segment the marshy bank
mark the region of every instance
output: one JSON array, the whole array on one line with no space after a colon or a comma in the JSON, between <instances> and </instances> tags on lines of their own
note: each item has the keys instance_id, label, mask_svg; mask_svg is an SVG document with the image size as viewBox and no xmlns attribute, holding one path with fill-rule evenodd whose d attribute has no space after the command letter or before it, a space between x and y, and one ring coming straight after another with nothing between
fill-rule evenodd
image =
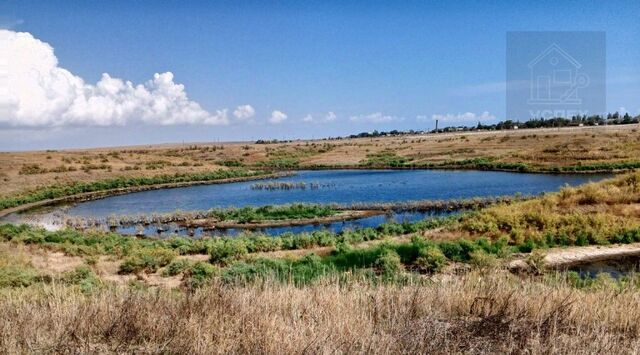
<instances>
[{"instance_id":1,"label":"marshy bank","mask_svg":"<svg viewBox=\"0 0 640 355\"><path fill-rule=\"evenodd\" d=\"M58 185L42 187L30 192L15 196L0 198L0 218L16 213L53 205L84 202L143 191L174 189L192 186L231 183L253 180L276 178L290 176L292 172L267 173L262 171L253 171L242 169L230 169L228 170L219 170L212 172L191 174L160 175L151 177L129 178L118 178L109 180L86 183L76 183L65 185Z\"/></svg>"},{"instance_id":2,"label":"marshy bank","mask_svg":"<svg viewBox=\"0 0 640 355\"><path fill-rule=\"evenodd\" d=\"M106 218L93 218L70 216L60 209L39 215L34 215L22 221L30 224L44 226L50 229L56 229L65 227L80 230L94 229L138 236L167 237L173 235L200 237L208 235L234 235L250 230L276 236L285 232L299 233L325 229L334 232L350 229L376 227L381 224L391 222L414 222L423 219L451 215L478 209L495 204L508 204L527 199L522 196L496 197L438 201L410 201L395 203L373 203L314 205L310 204L295 204L289 205L215 209L204 211L176 211L171 213L128 216L110 216Z\"/></svg>"}]
</instances>

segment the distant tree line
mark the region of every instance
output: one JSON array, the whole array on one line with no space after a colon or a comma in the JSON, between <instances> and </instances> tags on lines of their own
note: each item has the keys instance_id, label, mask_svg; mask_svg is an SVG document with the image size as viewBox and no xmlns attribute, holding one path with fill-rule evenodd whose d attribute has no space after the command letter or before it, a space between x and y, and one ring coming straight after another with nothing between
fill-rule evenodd
<instances>
[{"instance_id":1,"label":"distant tree line","mask_svg":"<svg viewBox=\"0 0 640 355\"><path fill-rule=\"evenodd\" d=\"M626 113L623 115L617 112L605 115L579 115L568 118L561 117L551 118L535 118L524 122L511 120L507 120L492 124L485 125L480 122L474 126L450 126L426 131L420 130L410 130L402 131L398 130L363 132L342 137L332 137L324 138L321 140L338 140L350 138L374 138L388 136L414 135L428 133L437 133L467 131L492 131L522 129L547 128L575 127L584 126L613 125L629 124L640 123L640 116L633 117ZM293 142L290 140L261 140L256 140L256 144L276 144Z\"/></svg>"},{"instance_id":2,"label":"distant tree line","mask_svg":"<svg viewBox=\"0 0 640 355\"><path fill-rule=\"evenodd\" d=\"M479 122L474 126L450 126L437 129L439 130L421 131L412 130L404 131L395 130L387 131L382 131L364 132L357 134L353 134L347 137L329 138L327 139L360 138L372 138L386 136L413 135L427 133L435 133L465 131L490 131L520 129L547 128L574 127L585 126L614 125L640 123L640 116L633 117L626 113L623 115L617 112L610 113L605 116L601 115L579 115L568 118L559 117L546 119L544 118L531 119L525 122L510 120L501 121L494 124L483 124Z\"/></svg>"}]
</instances>

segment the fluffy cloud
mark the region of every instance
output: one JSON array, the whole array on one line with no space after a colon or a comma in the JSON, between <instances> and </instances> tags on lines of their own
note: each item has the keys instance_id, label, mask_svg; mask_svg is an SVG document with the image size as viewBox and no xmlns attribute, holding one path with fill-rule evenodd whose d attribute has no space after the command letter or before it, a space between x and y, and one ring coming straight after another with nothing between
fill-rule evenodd
<instances>
[{"instance_id":1,"label":"fluffy cloud","mask_svg":"<svg viewBox=\"0 0 640 355\"><path fill-rule=\"evenodd\" d=\"M196 102L189 100L183 85L175 83L173 74L169 72L154 75L152 79L143 84L136 85L105 73L95 85L85 83L83 79L58 66L58 61L51 46L35 38L31 34L0 29L0 58L7 58L0 63L0 87L6 88L0 94L0 126L29 127L52 127L69 125L88 126L99 126L122 125L136 121L149 124L171 125L178 124L205 124L212 125L229 123L226 109L210 113L205 110Z\"/></svg>"},{"instance_id":2,"label":"fluffy cloud","mask_svg":"<svg viewBox=\"0 0 640 355\"><path fill-rule=\"evenodd\" d=\"M304 122L313 122L314 120L312 115L309 114L302 118L303 123Z\"/></svg>"},{"instance_id":3,"label":"fluffy cloud","mask_svg":"<svg viewBox=\"0 0 640 355\"><path fill-rule=\"evenodd\" d=\"M242 120L246 120L254 116L255 114L255 109L250 105L240 105L242 106L238 106L234 111L233 114L237 119Z\"/></svg>"},{"instance_id":4,"label":"fluffy cloud","mask_svg":"<svg viewBox=\"0 0 640 355\"><path fill-rule=\"evenodd\" d=\"M270 123L274 124L278 124L284 122L287 118L288 116L284 113L280 111L276 110L274 111L273 111L269 120Z\"/></svg>"},{"instance_id":5,"label":"fluffy cloud","mask_svg":"<svg viewBox=\"0 0 640 355\"><path fill-rule=\"evenodd\" d=\"M488 120L495 119L495 116L491 114L487 111L484 112L478 115L478 114L470 112L454 114L449 113L447 114L436 114L432 115L432 120L449 121L457 121L480 120ZM425 120L427 116L419 116L418 119L421 120Z\"/></svg>"},{"instance_id":6,"label":"fluffy cloud","mask_svg":"<svg viewBox=\"0 0 640 355\"><path fill-rule=\"evenodd\" d=\"M384 115L379 112L366 115L352 116L348 119L353 122L358 122L381 123L385 123L398 121L402 121L403 118L395 116L388 115Z\"/></svg>"}]
</instances>

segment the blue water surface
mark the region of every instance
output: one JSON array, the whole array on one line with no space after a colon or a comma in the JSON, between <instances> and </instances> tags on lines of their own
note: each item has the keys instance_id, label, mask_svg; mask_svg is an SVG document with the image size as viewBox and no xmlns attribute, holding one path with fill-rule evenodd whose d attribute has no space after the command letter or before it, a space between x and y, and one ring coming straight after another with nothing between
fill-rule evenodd
<instances>
[{"instance_id":1,"label":"blue water surface","mask_svg":"<svg viewBox=\"0 0 640 355\"><path fill-rule=\"evenodd\" d=\"M328 170L324 171L299 171L296 175L277 179L277 181L315 183L322 187L315 189L267 190L252 189L251 185L258 183L265 183L276 179L223 184L205 185L139 192L80 203L73 206L66 212L70 215L92 217L105 217L113 215L160 213L180 210L184 211L203 210L219 207L236 207L299 203L314 203L318 204L333 203L347 204L383 202L399 202L421 200L443 200L479 197L496 197L516 194L535 195L545 192L556 191L566 184L574 186L591 181L597 181L612 175L563 174L559 175L479 171L424 170Z\"/></svg>"}]
</instances>

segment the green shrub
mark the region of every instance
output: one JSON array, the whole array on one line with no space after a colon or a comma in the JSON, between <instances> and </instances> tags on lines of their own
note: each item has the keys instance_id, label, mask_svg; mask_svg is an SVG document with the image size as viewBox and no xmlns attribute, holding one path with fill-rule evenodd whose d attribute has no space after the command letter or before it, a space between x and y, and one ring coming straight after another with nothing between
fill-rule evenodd
<instances>
[{"instance_id":1,"label":"green shrub","mask_svg":"<svg viewBox=\"0 0 640 355\"><path fill-rule=\"evenodd\" d=\"M475 251L470 254L470 263L477 268L483 270L492 269L496 267L499 263L498 258L494 254L490 254L483 250L481 249Z\"/></svg>"},{"instance_id":2,"label":"green shrub","mask_svg":"<svg viewBox=\"0 0 640 355\"><path fill-rule=\"evenodd\" d=\"M138 273L142 272L151 273L156 272L161 267L168 265L175 257L175 252L171 250L159 248L155 248L151 249L145 249L136 251L131 255L125 258L119 269L119 273L124 274Z\"/></svg>"},{"instance_id":3,"label":"green shrub","mask_svg":"<svg viewBox=\"0 0 640 355\"><path fill-rule=\"evenodd\" d=\"M67 273L63 276L63 280L71 284L79 286L83 293L88 293L92 292L97 288L102 286L102 282L92 269L86 266L78 266L74 270Z\"/></svg>"},{"instance_id":4,"label":"green shrub","mask_svg":"<svg viewBox=\"0 0 640 355\"><path fill-rule=\"evenodd\" d=\"M236 262L223 271L221 279L226 283L239 284L254 282L257 280L277 280L284 283L288 283L299 286L308 284L321 277L332 274L336 271L331 265L327 265L322 258L312 253L311 253L297 260L277 259L268 259L262 258L249 262Z\"/></svg>"},{"instance_id":5,"label":"green shrub","mask_svg":"<svg viewBox=\"0 0 640 355\"><path fill-rule=\"evenodd\" d=\"M401 261L400 255L395 251L389 248L384 248L380 253L377 258L375 262L375 266L378 272L384 275L394 275L402 271L404 267Z\"/></svg>"},{"instance_id":6,"label":"green shrub","mask_svg":"<svg viewBox=\"0 0 640 355\"><path fill-rule=\"evenodd\" d=\"M434 273L440 271L443 267L447 265L447 259L443 252L437 247L433 246L422 247L419 251L417 259L415 261L415 265L422 271L429 273Z\"/></svg>"},{"instance_id":7,"label":"green shrub","mask_svg":"<svg viewBox=\"0 0 640 355\"><path fill-rule=\"evenodd\" d=\"M202 286L208 282L217 272L217 268L210 264L205 262L196 262L195 264L188 268L186 274L189 286L192 288L198 288Z\"/></svg>"},{"instance_id":8,"label":"green shrub","mask_svg":"<svg viewBox=\"0 0 640 355\"><path fill-rule=\"evenodd\" d=\"M191 263L189 260L185 259L179 259L171 261L168 265L167 265L163 271L162 275L166 277L169 276L173 276L177 275L181 273L190 267L191 267Z\"/></svg>"},{"instance_id":9,"label":"green shrub","mask_svg":"<svg viewBox=\"0 0 640 355\"><path fill-rule=\"evenodd\" d=\"M402 167L407 165L413 159L406 157L399 156L392 150L387 149L373 154L368 154L366 159L360 162L360 165L368 167Z\"/></svg>"},{"instance_id":10,"label":"green shrub","mask_svg":"<svg viewBox=\"0 0 640 355\"><path fill-rule=\"evenodd\" d=\"M244 256L248 253L247 245L244 240L238 239L222 239L210 246L209 254L210 256L210 262L214 264L227 264Z\"/></svg>"},{"instance_id":11,"label":"green shrub","mask_svg":"<svg viewBox=\"0 0 640 355\"><path fill-rule=\"evenodd\" d=\"M0 288L5 287L27 287L37 282L42 280L38 272L33 267L21 265L8 265L0 267Z\"/></svg>"},{"instance_id":12,"label":"green shrub","mask_svg":"<svg viewBox=\"0 0 640 355\"><path fill-rule=\"evenodd\" d=\"M476 250L478 246L467 240L461 239L461 240L449 242L442 242L438 245L446 257L451 260L461 262L467 262L470 258L470 253Z\"/></svg>"}]
</instances>

